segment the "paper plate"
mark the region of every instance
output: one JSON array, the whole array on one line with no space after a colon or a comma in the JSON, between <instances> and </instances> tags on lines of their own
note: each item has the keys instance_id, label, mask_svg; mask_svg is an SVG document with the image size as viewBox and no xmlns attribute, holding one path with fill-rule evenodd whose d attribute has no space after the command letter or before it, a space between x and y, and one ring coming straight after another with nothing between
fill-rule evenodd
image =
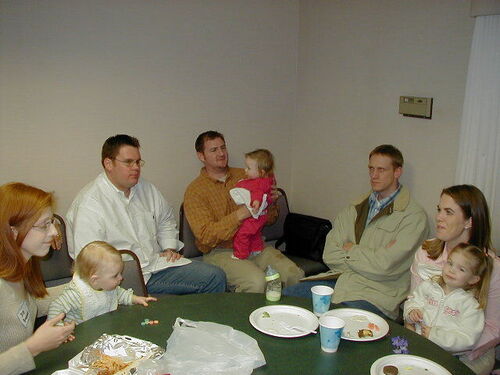
<instances>
[{"instance_id":1,"label":"paper plate","mask_svg":"<svg viewBox=\"0 0 500 375\"><path fill-rule=\"evenodd\" d=\"M412 355L398 354L390 355L380 358L373 363L370 370L370 375L384 375L383 368L390 365L398 368L398 375L452 375L450 372L440 365L432 361L422 357Z\"/></svg>"},{"instance_id":2,"label":"paper plate","mask_svg":"<svg viewBox=\"0 0 500 375\"><path fill-rule=\"evenodd\" d=\"M341 338L346 340L355 341L370 341L377 340L387 335L389 328L388 323L380 316L368 311L352 308L339 308L328 311L322 315L325 316L332 316L340 318L344 320L346 324L343 330ZM374 337L369 336L359 337L358 332L363 329L367 329L371 331Z\"/></svg>"},{"instance_id":3,"label":"paper plate","mask_svg":"<svg viewBox=\"0 0 500 375\"><path fill-rule=\"evenodd\" d=\"M249 317L249 321L254 328L266 334L273 336L285 338L292 338L304 336L310 334L309 331L317 329L319 323L317 317L310 311L299 307L287 305L273 305L259 308L253 311ZM305 331L300 331L289 327L296 327Z\"/></svg>"}]
</instances>

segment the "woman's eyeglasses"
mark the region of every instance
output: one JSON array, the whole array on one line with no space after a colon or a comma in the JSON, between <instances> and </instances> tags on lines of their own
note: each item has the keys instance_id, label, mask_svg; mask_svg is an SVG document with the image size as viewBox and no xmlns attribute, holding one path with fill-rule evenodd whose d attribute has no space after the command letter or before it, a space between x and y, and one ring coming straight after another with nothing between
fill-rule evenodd
<instances>
[{"instance_id":1,"label":"woman's eyeglasses","mask_svg":"<svg viewBox=\"0 0 500 375\"><path fill-rule=\"evenodd\" d=\"M53 226L56 222L56 218L54 217L51 218L43 224L37 225L33 225L32 227L44 232L48 232L52 224Z\"/></svg>"}]
</instances>

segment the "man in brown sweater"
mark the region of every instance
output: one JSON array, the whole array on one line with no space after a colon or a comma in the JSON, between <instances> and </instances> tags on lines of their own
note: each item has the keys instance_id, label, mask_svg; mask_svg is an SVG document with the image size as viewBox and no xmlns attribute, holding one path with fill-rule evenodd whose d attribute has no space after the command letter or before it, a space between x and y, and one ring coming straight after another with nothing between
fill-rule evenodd
<instances>
[{"instance_id":1,"label":"man in brown sweater","mask_svg":"<svg viewBox=\"0 0 500 375\"><path fill-rule=\"evenodd\" d=\"M204 253L204 261L220 267L226 272L228 284L234 287L237 292L263 292L265 287L265 279L264 270L269 264L280 273L285 286L296 284L304 275L303 271L279 251L271 246L266 247L262 252L257 255L244 260L232 258L232 239L243 220L251 216L250 211L243 205L238 207L230 197L229 190L233 188L239 180L245 178L245 170L240 168L232 168L228 166L228 156L224 136L220 133L213 131L208 131L199 135L195 143L195 148L199 159L204 165L198 177L187 187L184 198L184 208L187 219L195 236L198 249ZM273 205L268 210L269 222L275 222L278 213L277 207Z\"/></svg>"}]
</instances>

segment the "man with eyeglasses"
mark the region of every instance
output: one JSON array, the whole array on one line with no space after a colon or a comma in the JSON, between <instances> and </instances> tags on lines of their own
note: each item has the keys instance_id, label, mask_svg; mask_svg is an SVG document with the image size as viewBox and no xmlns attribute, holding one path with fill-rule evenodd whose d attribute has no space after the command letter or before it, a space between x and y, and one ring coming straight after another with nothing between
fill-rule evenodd
<instances>
[{"instance_id":1,"label":"man with eyeglasses","mask_svg":"<svg viewBox=\"0 0 500 375\"><path fill-rule=\"evenodd\" d=\"M128 135L120 134L107 139L103 145L101 162L104 170L97 178L82 189L73 202L67 214L69 254L74 258L87 243L97 240L106 241L118 249L129 249L138 255L148 291L153 294L181 294L223 292L226 287L226 278L224 272L218 267L202 262L185 259L177 252L183 248L183 243L179 241L173 209L154 185L140 178L141 168L145 163L141 158L139 140Z\"/></svg>"}]
</instances>

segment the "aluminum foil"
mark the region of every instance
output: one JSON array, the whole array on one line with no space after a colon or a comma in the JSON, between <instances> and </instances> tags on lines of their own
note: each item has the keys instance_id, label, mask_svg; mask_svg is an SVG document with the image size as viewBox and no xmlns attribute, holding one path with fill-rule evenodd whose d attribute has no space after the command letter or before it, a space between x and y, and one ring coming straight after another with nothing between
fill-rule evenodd
<instances>
[{"instance_id":1,"label":"aluminum foil","mask_svg":"<svg viewBox=\"0 0 500 375\"><path fill-rule=\"evenodd\" d=\"M118 357L125 362L134 361L140 359L158 359L164 354L165 350L157 345L147 341L124 335L113 335L103 334L92 344L88 346L78 355L69 361L69 367L79 369L83 371L88 375L98 373L94 369L90 369L89 366L98 359L101 353L114 357ZM131 374L135 373L132 368Z\"/></svg>"}]
</instances>

